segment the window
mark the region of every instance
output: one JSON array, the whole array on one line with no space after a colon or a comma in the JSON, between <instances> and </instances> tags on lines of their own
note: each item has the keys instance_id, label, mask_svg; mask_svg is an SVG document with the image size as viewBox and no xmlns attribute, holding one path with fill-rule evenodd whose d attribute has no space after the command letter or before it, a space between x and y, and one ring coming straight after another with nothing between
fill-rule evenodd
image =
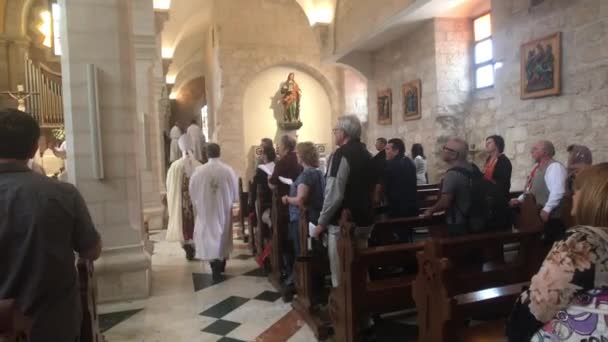
<instances>
[{"instance_id":1,"label":"window","mask_svg":"<svg viewBox=\"0 0 608 342\"><path fill-rule=\"evenodd\" d=\"M494 86L494 65L493 46L491 20L491 14L489 13L473 20L474 32L474 68L475 88L480 89Z\"/></svg>"},{"instance_id":2,"label":"window","mask_svg":"<svg viewBox=\"0 0 608 342\"><path fill-rule=\"evenodd\" d=\"M61 10L59 4L53 3L51 9L52 16L53 46L55 55L60 56L62 55L61 41L60 32L61 14Z\"/></svg>"},{"instance_id":3,"label":"window","mask_svg":"<svg viewBox=\"0 0 608 342\"><path fill-rule=\"evenodd\" d=\"M45 46L52 49L54 54L58 56L62 55L60 33L61 13L59 5L55 2L51 2L50 10L41 11L40 15L42 22L37 28L44 37L44 41L41 43Z\"/></svg>"}]
</instances>

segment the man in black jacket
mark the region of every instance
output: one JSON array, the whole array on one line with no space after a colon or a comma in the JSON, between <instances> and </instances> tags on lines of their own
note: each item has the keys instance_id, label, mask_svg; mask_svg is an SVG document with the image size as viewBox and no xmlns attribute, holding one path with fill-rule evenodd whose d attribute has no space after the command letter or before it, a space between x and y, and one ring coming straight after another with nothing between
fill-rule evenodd
<instances>
[{"instance_id":1,"label":"man in black jacket","mask_svg":"<svg viewBox=\"0 0 608 342\"><path fill-rule=\"evenodd\" d=\"M317 237L324 231L328 230L328 252L333 286L337 288L340 274L337 246L339 231L339 220L343 210L348 209L357 228L355 233L362 245L366 245L372 223L371 193L376 180L372 177L374 173L371 155L360 141L361 125L357 117L353 115L339 117L337 124L333 130L335 142L339 147L330 158L326 180L326 184L323 208L321 212L318 225L313 233L313 237Z\"/></svg>"}]
</instances>

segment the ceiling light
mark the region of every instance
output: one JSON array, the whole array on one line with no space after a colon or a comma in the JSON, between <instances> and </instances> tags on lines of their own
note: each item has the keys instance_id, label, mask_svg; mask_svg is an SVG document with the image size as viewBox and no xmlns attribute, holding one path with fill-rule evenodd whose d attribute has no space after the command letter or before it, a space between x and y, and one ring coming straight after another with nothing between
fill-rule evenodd
<instances>
[{"instance_id":1,"label":"ceiling light","mask_svg":"<svg viewBox=\"0 0 608 342\"><path fill-rule=\"evenodd\" d=\"M163 47L161 50L161 55L163 59L171 59L173 56L174 52L174 48L170 47Z\"/></svg>"},{"instance_id":2,"label":"ceiling light","mask_svg":"<svg viewBox=\"0 0 608 342\"><path fill-rule=\"evenodd\" d=\"M176 75L166 75L166 83L169 84L174 84L176 80Z\"/></svg>"},{"instance_id":3,"label":"ceiling light","mask_svg":"<svg viewBox=\"0 0 608 342\"><path fill-rule=\"evenodd\" d=\"M171 5L171 0L154 0L153 2L153 6L155 10L169 10Z\"/></svg>"}]
</instances>

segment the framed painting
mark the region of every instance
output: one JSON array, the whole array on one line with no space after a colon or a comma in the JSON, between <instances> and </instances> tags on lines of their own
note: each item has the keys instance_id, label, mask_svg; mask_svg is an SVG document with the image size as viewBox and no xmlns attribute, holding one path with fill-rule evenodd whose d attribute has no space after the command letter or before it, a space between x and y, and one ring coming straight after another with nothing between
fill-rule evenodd
<instances>
[{"instance_id":1,"label":"framed painting","mask_svg":"<svg viewBox=\"0 0 608 342\"><path fill-rule=\"evenodd\" d=\"M421 80L417 79L406 83L402 85L403 109L403 120L406 121L420 119L421 117Z\"/></svg>"},{"instance_id":2,"label":"framed painting","mask_svg":"<svg viewBox=\"0 0 608 342\"><path fill-rule=\"evenodd\" d=\"M378 124L384 125L388 125L392 124L392 90L389 88L382 90L378 91L377 101L378 111Z\"/></svg>"},{"instance_id":3,"label":"framed painting","mask_svg":"<svg viewBox=\"0 0 608 342\"><path fill-rule=\"evenodd\" d=\"M521 46L521 99L526 99L560 95L561 91L561 31L552 35L526 43Z\"/></svg>"}]
</instances>

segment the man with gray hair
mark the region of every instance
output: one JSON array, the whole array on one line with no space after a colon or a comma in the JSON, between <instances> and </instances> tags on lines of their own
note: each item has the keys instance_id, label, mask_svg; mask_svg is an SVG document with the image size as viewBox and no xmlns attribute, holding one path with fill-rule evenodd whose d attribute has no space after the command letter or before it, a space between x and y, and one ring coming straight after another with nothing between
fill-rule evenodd
<instances>
[{"instance_id":1,"label":"man with gray hair","mask_svg":"<svg viewBox=\"0 0 608 342\"><path fill-rule=\"evenodd\" d=\"M464 139L457 137L449 137L442 149L442 158L448 165L448 169L443 178L441 190L441 195L437 203L430 208L426 210L423 216L430 216L435 212L446 210L446 222L448 226L449 233L453 235L465 234L472 222L468 222L472 203L471 182L471 174L480 173L478 167L467 161L468 149L468 144Z\"/></svg>"},{"instance_id":2,"label":"man with gray hair","mask_svg":"<svg viewBox=\"0 0 608 342\"><path fill-rule=\"evenodd\" d=\"M363 245L367 240L372 222L372 214L371 195L374 183L372 157L360 140L361 126L359 119L353 115L339 117L338 122L333 130L334 140L338 148L330 158L326 178L326 184L323 208L319 217L318 224L313 233L313 237L318 238L321 233L328 231L327 245L333 286L338 286L340 272L337 246L337 242L340 231L339 220L344 209L350 210L354 223L357 228L356 232L357 236L361 236L360 240Z\"/></svg>"},{"instance_id":3,"label":"man with gray hair","mask_svg":"<svg viewBox=\"0 0 608 342\"><path fill-rule=\"evenodd\" d=\"M551 236L558 237L554 234L559 234L565 227L559 226L559 205L565 193L566 187L567 170L561 163L553 159L555 152L554 145L549 141L541 140L534 144L531 150L531 155L536 165L528 178L524 193L519 198L511 200L510 205L513 207L519 206L524 200L524 195L529 194L534 195L537 205L541 206L540 216L546 227L553 231L547 231L548 235L547 240L552 240Z\"/></svg>"}]
</instances>

